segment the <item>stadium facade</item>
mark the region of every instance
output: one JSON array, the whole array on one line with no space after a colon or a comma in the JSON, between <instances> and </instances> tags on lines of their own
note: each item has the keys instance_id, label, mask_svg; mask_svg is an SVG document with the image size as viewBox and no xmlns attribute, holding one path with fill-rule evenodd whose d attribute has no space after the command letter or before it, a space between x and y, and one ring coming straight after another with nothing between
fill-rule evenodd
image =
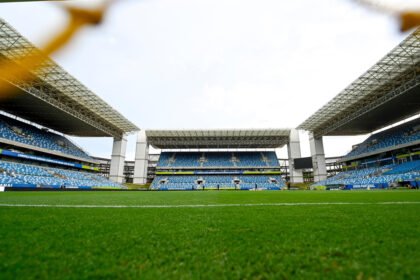
<instances>
[{"instance_id":1,"label":"stadium facade","mask_svg":"<svg viewBox=\"0 0 420 280\"><path fill-rule=\"evenodd\" d=\"M232 129L228 130L151 130L141 131L138 136L136 151L134 178L134 183L143 184L147 183L148 157L149 144L155 148L164 150L173 149L185 150L198 149L229 149L233 150L238 149L274 149L287 145L289 153L291 176L291 180L296 183L303 182L303 178L302 171L293 169L293 159L300 157L300 147L299 136L296 130L292 129ZM224 166L225 169L229 166Z\"/></svg>"},{"instance_id":2,"label":"stadium facade","mask_svg":"<svg viewBox=\"0 0 420 280\"><path fill-rule=\"evenodd\" d=\"M334 157L326 158L327 177L332 177L343 171L343 164L341 155L340 157ZM147 184L151 184L156 176L156 168L160 157L160 153L154 153L149 155L147 170ZM134 160L126 160L124 164L123 174L124 178L123 183L133 183L134 179ZM98 167L98 171L104 178L109 178L110 165L111 159L107 158L93 157L99 162ZM289 170L289 159L285 158L278 158L279 165L279 169L282 177L284 181L288 182L290 181ZM311 183L314 179L313 172L312 168L303 168L302 170L304 183Z\"/></svg>"},{"instance_id":3,"label":"stadium facade","mask_svg":"<svg viewBox=\"0 0 420 280\"><path fill-rule=\"evenodd\" d=\"M418 28L389 53L298 127L309 132L314 171L314 181L321 185L338 185L379 187L378 185L387 186L392 183L399 182L411 182L411 185L418 186L417 180L419 168L418 161L418 145L420 138L420 127L417 119L406 124L373 135L360 145L356 145L350 153L343 157L342 161L349 170L338 176L328 180L325 168L325 162L323 154L323 136L344 136L368 134L414 116L420 116L420 29Z\"/></svg>"},{"instance_id":4,"label":"stadium facade","mask_svg":"<svg viewBox=\"0 0 420 280\"><path fill-rule=\"evenodd\" d=\"M103 178L92 173L83 173L82 171L96 172L97 161L63 135L90 137L113 137L114 141L109 178L116 183L122 183L122 172L125 156L125 141L127 133L138 131L139 129L49 58L45 57L41 67L34 69L28 69L20 63L20 58L30 55L40 54L39 50L5 21L0 18L0 61L7 62L15 65L24 75L1 77L9 86L7 94L1 96L0 109L3 113L0 119L1 162L0 166L2 175L1 182L6 185L62 188L63 187L121 187L121 185L104 181Z\"/></svg>"},{"instance_id":5,"label":"stadium facade","mask_svg":"<svg viewBox=\"0 0 420 280\"><path fill-rule=\"evenodd\" d=\"M278 189L285 187L285 181L297 184L312 180L319 186L332 185L355 185L361 183L375 187L397 182L409 182L416 185L419 168L420 123L417 118L400 126L373 135L342 158L325 159L323 136L345 136L371 133L400 121L420 114L420 29L417 29L388 54L297 128L184 130L141 130L47 57L39 69L26 69L19 65L29 78L13 77L2 77L12 88L11 93L0 100L0 147L2 180L0 184L25 183L31 182L35 185L64 186L117 186L101 179L105 177L118 184L131 181L136 184L152 183L152 188L159 189L213 188ZM40 51L8 24L0 19L0 60L19 64L19 58ZM114 137L111 159L93 158L64 135L87 137ZM127 134L138 132L134 162L125 161ZM301 158L299 130L306 130L309 134L311 158ZM288 156L287 160L278 160L273 150L287 145ZM160 156L148 154L151 146L162 151ZM337 174L343 165L345 171Z\"/></svg>"}]
</instances>

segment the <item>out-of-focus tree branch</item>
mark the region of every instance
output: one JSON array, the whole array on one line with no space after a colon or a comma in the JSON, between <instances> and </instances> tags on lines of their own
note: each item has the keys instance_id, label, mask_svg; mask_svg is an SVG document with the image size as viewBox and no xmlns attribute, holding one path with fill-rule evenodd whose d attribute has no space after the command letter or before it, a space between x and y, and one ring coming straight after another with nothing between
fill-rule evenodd
<instances>
[{"instance_id":1,"label":"out-of-focus tree branch","mask_svg":"<svg viewBox=\"0 0 420 280\"><path fill-rule=\"evenodd\" d=\"M420 4L416 5L418 6L413 5L409 6L407 1L402 0L392 3L382 0L352 0L357 3L361 4L371 9L390 14L396 14L400 21L400 31L404 32L414 28L420 25Z\"/></svg>"},{"instance_id":2,"label":"out-of-focus tree branch","mask_svg":"<svg viewBox=\"0 0 420 280\"><path fill-rule=\"evenodd\" d=\"M71 7L63 7L69 15L70 19L68 24L64 30L55 37L50 40L41 51L42 52L35 51L12 61L4 60L0 62L0 77L4 79L0 79L0 99L13 94L13 88L6 80L10 78L18 77L25 80L31 78L31 71L37 70L45 59L50 55L65 46L78 31L83 27L87 25L97 25L101 22L106 11L109 7L112 1L106 1L99 7L94 10L82 9Z\"/></svg>"}]
</instances>

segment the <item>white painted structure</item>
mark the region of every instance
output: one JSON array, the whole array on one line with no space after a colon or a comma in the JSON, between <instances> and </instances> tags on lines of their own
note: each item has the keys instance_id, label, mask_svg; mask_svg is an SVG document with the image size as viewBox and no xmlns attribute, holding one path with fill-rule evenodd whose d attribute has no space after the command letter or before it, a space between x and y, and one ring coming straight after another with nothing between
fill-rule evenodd
<instances>
[{"instance_id":1,"label":"white painted structure","mask_svg":"<svg viewBox=\"0 0 420 280\"><path fill-rule=\"evenodd\" d=\"M146 130L142 130L138 133L136 145L135 160L134 176L133 183L138 184L146 184L147 182L148 158L149 160L149 144L147 140Z\"/></svg>"},{"instance_id":2,"label":"white painted structure","mask_svg":"<svg viewBox=\"0 0 420 280\"><path fill-rule=\"evenodd\" d=\"M323 181L327 179L327 174L325 158L323 143L322 136L320 137L315 137L313 133L311 131L309 134L310 149L313 165L314 183L318 182Z\"/></svg>"},{"instance_id":3,"label":"white painted structure","mask_svg":"<svg viewBox=\"0 0 420 280\"><path fill-rule=\"evenodd\" d=\"M290 174L290 181L293 183L303 183L303 171L294 169L294 159L301 157L301 153L299 133L298 129L221 129L219 130L141 130L138 134L136 146L134 173L134 178L133 182L136 184L145 184L147 180L148 161L149 155L148 151L150 145L158 149L241 149L245 148L252 149L277 148L287 145L289 154Z\"/></svg>"},{"instance_id":4,"label":"white painted structure","mask_svg":"<svg viewBox=\"0 0 420 280\"><path fill-rule=\"evenodd\" d=\"M291 129L290 132L289 141L287 144L288 153L289 165L290 182L293 183L303 183L303 172L302 170L298 170L294 168L294 159L299 158L301 158L301 151L300 144L299 131L296 129Z\"/></svg>"},{"instance_id":5,"label":"white painted structure","mask_svg":"<svg viewBox=\"0 0 420 280\"><path fill-rule=\"evenodd\" d=\"M279 148L288 143L289 139L290 129L284 129L278 128L274 129L269 129L203 129L185 130L181 129L175 130L147 130L146 133L148 141L152 146L158 149L250 149L273 148Z\"/></svg>"},{"instance_id":6,"label":"white painted structure","mask_svg":"<svg viewBox=\"0 0 420 280\"><path fill-rule=\"evenodd\" d=\"M124 177L124 167L126 151L127 141L127 136L128 135L124 134L119 138L114 138L111 159L110 170L110 174L109 179L117 183L123 183Z\"/></svg>"}]
</instances>

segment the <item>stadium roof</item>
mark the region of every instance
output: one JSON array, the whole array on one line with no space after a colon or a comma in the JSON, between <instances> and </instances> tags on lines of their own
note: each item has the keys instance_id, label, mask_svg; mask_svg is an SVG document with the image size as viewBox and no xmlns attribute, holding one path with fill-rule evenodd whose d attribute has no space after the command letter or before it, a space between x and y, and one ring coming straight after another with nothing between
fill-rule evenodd
<instances>
[{"instance_id":1,"label":"stadium roof","mask_svg":"<svg viewBox=\"0 0 420 280\"><path fill-rule=\"evenodd\" d=\"M123 134L139 130L140 129L129 121L104 101L64 70L47 56L40 69L30 70L31 80L22 80L17 77L7 81L15 87L16 93L9 98L0 100L0 109L7 112L66 134L78 136L110 136L119 137ZM12 61L34 52L39 53L37 48L0 17L0 60L5 59Z\"/></svg>"},{"instance_id":2,"label":"stadium roof","mask_svg":"<svg viewBox=\"0 0 420 280\"><path fill-rule=\"evenodd\" d=\"M146 130L146 134L148 141L153 147L161 149L196 149L201 148L206 149L217 148L278 148L288 143L290 133L290 129L222 129L218 130Z\"/></svg>"},{"instance_id":3,"label":"stadium roof","mask_svg":"<svg viewBox=\"0 0 420 280\"><path fill-rule=\"evenodd\" d=\"M298 128L313 132L316 136L331 135L351 135L366 134L417 114L420 112L420 28L418 28L382 59L304 122Z\"/></svg>"}]
</instances>

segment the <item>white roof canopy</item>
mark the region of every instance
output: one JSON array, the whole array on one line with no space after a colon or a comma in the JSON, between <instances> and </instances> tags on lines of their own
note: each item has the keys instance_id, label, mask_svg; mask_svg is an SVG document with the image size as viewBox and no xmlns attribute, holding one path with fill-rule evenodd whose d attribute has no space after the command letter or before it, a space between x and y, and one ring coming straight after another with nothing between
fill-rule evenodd
<instances>
[{"instance_id":1,"label":"white roof canopy","mask_svg":"<svg viewBox=\"0 0 420 280\"><path fill-rule=\"evenodd\" d=\"M136 131L140 129L129 121L94 93L49 58L46 56L41 68L29 70L32 80L21 80L16 77L12 80L7 80L21 93L1 104L0 109L23 118L38 122L42 125L67 134L81 136L119 136L123 133ZM0 60L6 59L17 63L17 59L32 53L41 53L38 49L0 17Z\"/></svg>"},{"instance_id":2,"label":"white roof canopy","mask_svg":"<svg viewBox=\"0 0 420 280\"><path fill-rule=\"evenodd\" d=\"M325 105L306 120L297 128L314 132L317 136L328 135L354 135L368 133L419 113L420 107L420 28L418 28L382 59Z\"/></svg>"},{"instance_id":3,"label":"white roof canopy","mask_svg":"<svg viewBox=\"0 0 420 280\"><path fill-rule=\"evenodd\" d=\"M290 133L290 129L218 129L216 130L146 130L147 141L154 147L161 149L192 149L201 148L205 149L232 148L278 148L288 143Z\"/></svg>"}]
</instances>

